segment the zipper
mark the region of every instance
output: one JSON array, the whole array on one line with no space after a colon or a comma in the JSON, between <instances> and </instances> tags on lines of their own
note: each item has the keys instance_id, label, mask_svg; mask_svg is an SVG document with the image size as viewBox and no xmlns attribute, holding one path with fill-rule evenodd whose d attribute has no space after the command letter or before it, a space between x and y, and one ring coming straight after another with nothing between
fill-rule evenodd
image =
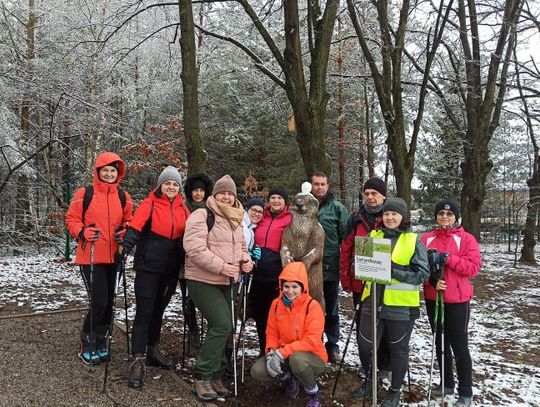
<instances>
[{"instance_id":1,"label":"zipper","mask_svg":"<svg viewBox=\"0 0 540 407\"><path fill-rule=\"evenodd\" d=\"M173 206L173 202L170 202L170 211L171 229L170 240L174 239L173 238L174 232L174 215Z\"/></svg>"},{"instance_id":2,"label":"zipper","mask_svg":"<svg viewBox=\"0 0 540 407\"><path fill-rule=\"evenodd\" d=\"M275 219L276 218L272 218L270 223L266 232L264 244L264 247L267 247L267 239L270 229L270 228L272 224Z\"/></svg>"}]
</instances>

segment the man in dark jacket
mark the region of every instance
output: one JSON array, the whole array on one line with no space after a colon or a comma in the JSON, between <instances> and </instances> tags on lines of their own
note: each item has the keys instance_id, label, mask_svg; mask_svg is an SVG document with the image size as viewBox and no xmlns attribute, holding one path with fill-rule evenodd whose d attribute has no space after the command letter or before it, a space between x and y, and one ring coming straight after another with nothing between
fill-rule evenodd
<instances>
[{"instance_id":1,"label":"man in dark jacket","mask_svg":"<svg viewBox=\"0 0 540 407\"><path fill-rule=\"evenodd\" d=\"M311 179L312 187L312 193L319 202L318 220L325 232L325 236L323 262L323 278L324 284L323 288L326 307L325 328L325 333L327 337L326 348L330 362L335 363L340 360L338 343L339 338L339 312L338 308L339 304L338 300L340 269L339 270L340 250L340 245L345 234L348 216L348 212L344 205L337 201L329 190L329 185L327 175L321 172L314 172Z\"/></svg>"}]
</instances>

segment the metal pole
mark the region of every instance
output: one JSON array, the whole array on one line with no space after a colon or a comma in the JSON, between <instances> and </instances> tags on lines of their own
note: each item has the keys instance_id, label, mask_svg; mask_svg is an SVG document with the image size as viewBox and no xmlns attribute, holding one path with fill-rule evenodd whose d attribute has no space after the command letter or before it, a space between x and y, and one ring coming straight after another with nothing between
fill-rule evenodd
<instances>
[{"instance_id":1,"label":"metal pole","mask_svg":"<svg viewBox=\"0 0 540 407\"><path fill-rule=\"evenodd\" d=\"M372 304L372 370L372 406L375 407L377 406L377 366L377 285L374 281L371 288Z\"/></svg>"}]
</instances>

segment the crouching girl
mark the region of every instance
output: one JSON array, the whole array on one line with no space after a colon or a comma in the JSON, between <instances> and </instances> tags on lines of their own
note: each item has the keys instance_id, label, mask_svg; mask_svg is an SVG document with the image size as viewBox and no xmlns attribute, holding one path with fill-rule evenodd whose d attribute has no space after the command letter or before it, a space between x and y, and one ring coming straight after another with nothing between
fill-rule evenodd
<instances>
[{"instance_id":1,"label":"crouching girl","mask_svg":"<svg viewBox=\"0 0 540 407\"><path fill-rule=\"evenodd\" d=\"M259 359L251 368L251 375L257 380L268 381L279 376L286 384L285 391L287 396L293 399L298 396L301 383L308 398L307 407L314 407L321 406L316 378L324 371L327 360L327 354L322 339L325 318L320 304L309 295L308 279L305 265L300 262L288 263L279 276L280 296L272 302L267 322L265 357Z\"/></svg>"}]
</instances>

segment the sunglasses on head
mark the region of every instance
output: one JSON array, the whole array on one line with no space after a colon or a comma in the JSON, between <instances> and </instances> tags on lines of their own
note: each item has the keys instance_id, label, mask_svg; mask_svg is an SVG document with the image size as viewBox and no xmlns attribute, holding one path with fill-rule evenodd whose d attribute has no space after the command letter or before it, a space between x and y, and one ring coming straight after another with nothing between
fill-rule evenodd
<instances>
[{"instance_id":1,"label":"sunglasses on head","mask_svg":"<svg viewBox=\"0 0 540 407\"><path fill-rule=\"evenodd\" d=\"M451 211L448 211L442 210L437 213L437 216L444 217L442 216L451 217L456 215Z\"/></svg>"}]
</instances>

